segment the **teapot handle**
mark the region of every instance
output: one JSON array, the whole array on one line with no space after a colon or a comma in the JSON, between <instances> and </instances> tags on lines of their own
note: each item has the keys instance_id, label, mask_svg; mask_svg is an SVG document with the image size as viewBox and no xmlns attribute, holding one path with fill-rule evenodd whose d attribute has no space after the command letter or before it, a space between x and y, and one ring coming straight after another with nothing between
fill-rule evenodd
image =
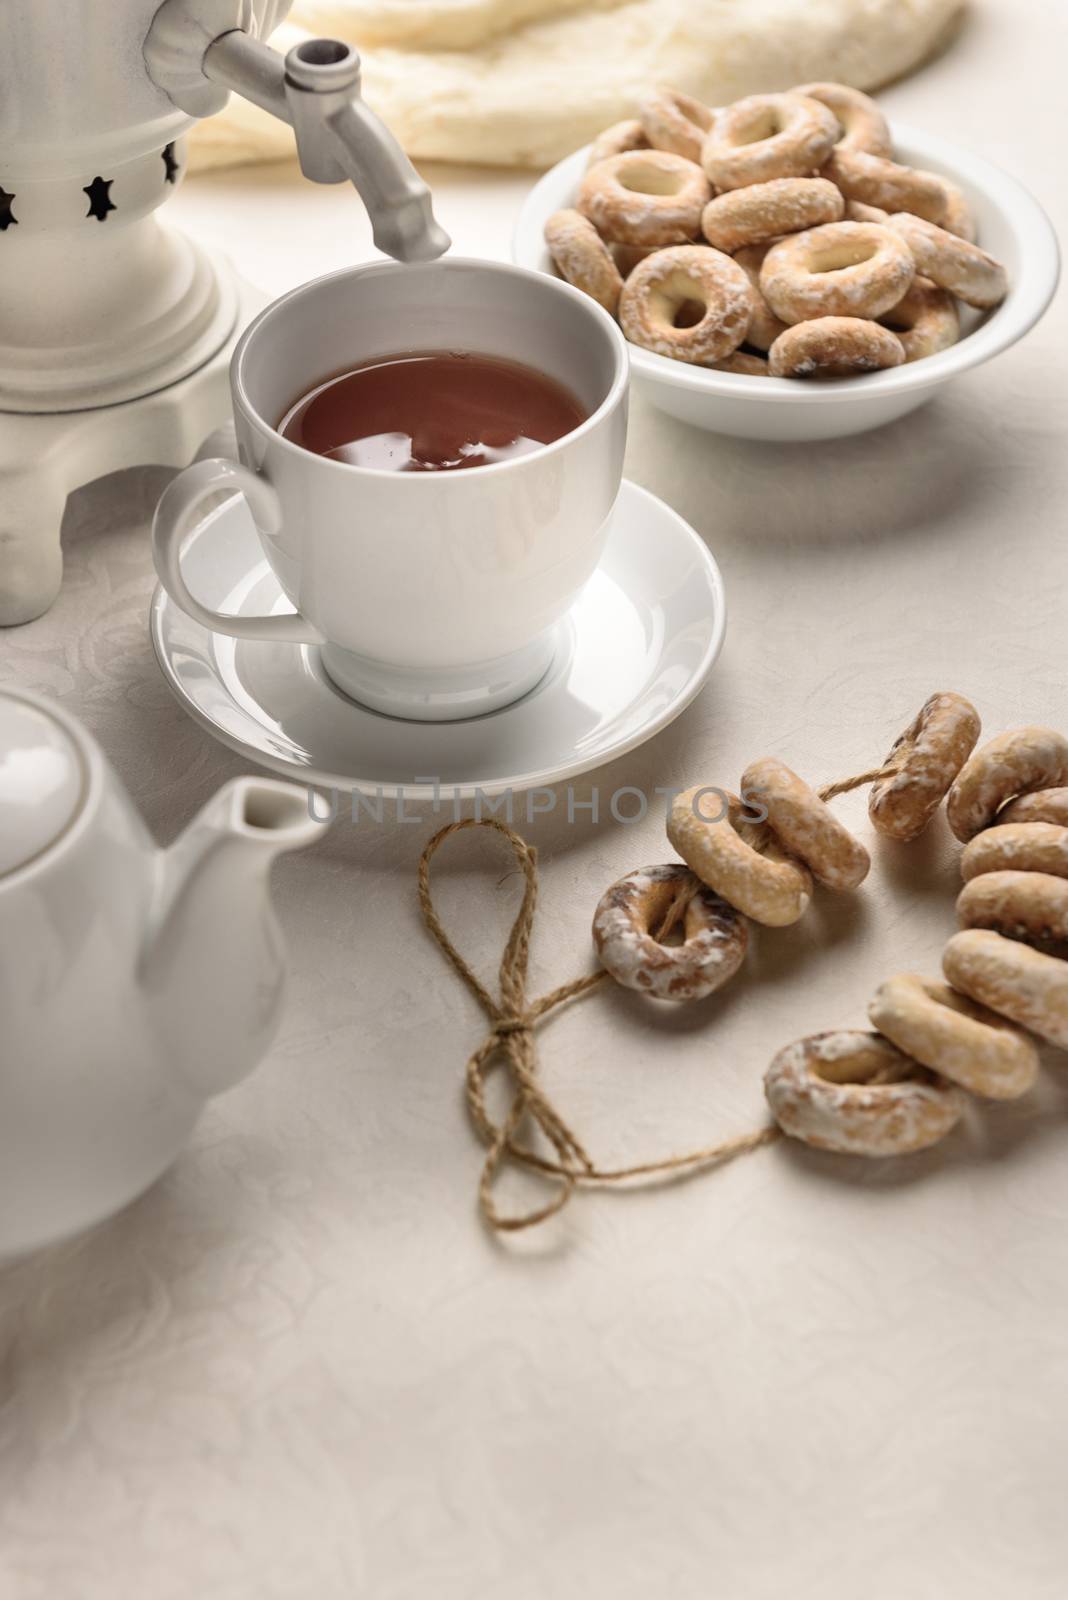
<instances>
[{"instance_id":1,"label":"teapot handle","mask_svg":"<svg viewBox=\"0 0 1068 1600\"><path fill-rule=\"evenodd\" d=\"M222 493L242 493L258 527L270 535L281 532L281 508L276 491L267 480L234 461L218 457L199 460L179 473L164 492L157 507L152 528L153 559L161 585L182 611L211 631L238 638L298 643L323 644L323 635L299 613L258 616L240 616L213 611L197 600L190 592L181 569L182 546L201 518L205 501Z\"/></svg>"}]
</instances>

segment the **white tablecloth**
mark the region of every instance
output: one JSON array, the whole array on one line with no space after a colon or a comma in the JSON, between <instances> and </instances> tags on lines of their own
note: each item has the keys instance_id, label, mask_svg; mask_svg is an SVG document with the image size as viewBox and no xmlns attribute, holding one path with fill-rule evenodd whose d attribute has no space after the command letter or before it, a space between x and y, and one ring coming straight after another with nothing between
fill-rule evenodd
<instances>
[{"instance_id":1,"label":"white tablecloth","mask_svg":"<svg viewBox=\"0 0 1068 1600\"><path fill-rule=\"evenodd\" d=\"M499 1242L480 1225L473 1198L481 1156L462 1107L461 1072L483 1022L420 928L414 866L435 819L424 810L417 826L337 825L319 847L277 868L277 896L292 956L291 1000L278 1044L255 1077L209 1109L189 1150L155 1189L110 1225L0 1276L0 1593L22 1600L485 1600L700 1599L1038 1600L1064 1594L1068 1153L1068 1066L1051 1058L1037 1092L1012 1107L972 1108L966 1128L930 1155L879 1165L780 1145L659 1192L587 1195L536 1235ZM725 654L695 706L658 740L575 787L735 782L748 759L774 752L817 783L871 764L931 690L954 687L974 698L991 733L1025 720L1068 727L1063 648L1067 595L1064 301L1025 343L896 427L832 446L785 450L716 439L635 405L627 473L671 501L709 540L726 578L732 620ZM599 992L544 1030L545 1079L594 1152L606 1160L663 1154L761 1121L763 1068L780 1044L814 1030L862 1024L875 983L897 970L935 973L953 918L956 851L942 823L920 846L883 847L861 895L824 897L797 928L758 936L746 971L717 1001L666 1016L619 992ZM0 637L0 677L53 693L87 720L163 841L241 764L197 729L164 688L145 633L151 578L145 526L166 474L147 470L80 494L67 516L65 589L48 617ZM956 139L1020 174L1063 222L1065 13L1045 0L989 0L950 55L884 97L891 113ZM364 217L348 191L313 188L288 169L215 176L186 186L171 211L271 293L370 252ZM591 909L603 888L628 868L669 857L659 816L633 827L554 815L525 830L540 848L544 884L533 950L536 991L587 968ZM483 973L492 972L515 901L516 881L487 840L462 840L441 864L441 905ZM524 178L449 169L429 173L460 250L503 257ZM862 796L840 804L869 840Z\"/></svg>"}]
</instances>

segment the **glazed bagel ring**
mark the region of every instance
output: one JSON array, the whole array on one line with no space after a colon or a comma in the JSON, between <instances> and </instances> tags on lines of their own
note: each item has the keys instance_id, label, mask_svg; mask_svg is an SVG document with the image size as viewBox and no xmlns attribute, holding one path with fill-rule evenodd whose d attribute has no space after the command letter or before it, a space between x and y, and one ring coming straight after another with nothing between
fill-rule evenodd
<instances>
[{"instance_id":1,"label":"glazed bagel ring","mask_svg":"<svg viewBox=\"0 0 1068 1600\"><path fill-rule=\"evenodd\" d=\"M657 247L645 246L636 246L612 242L609 246L610 253L622 277L626 279L639 263L656 252Z\"/></svg>"},{"instance_id":2,"label":"glazed bagel ring","mask_svg":"<svg viewBox=\"0 0 1068 1600\"><path fill-rule=\"evenodd\" d=\"M1068 827L1050 822L1002 823L1000 812L996 824L978 834L965 846L960 859L961 876L966 883L985 874L1007 871L1047 874L1068 879Z\"/></svg>"},{"instance_id":3,"label":"glazed bagel ring","mask_svg":"<svg viewBox=\"0 0 1068 1600\"><path fill-rule=\"evenodd\" d=\"M1026 726L997 736L973 754L952 785L947 798L947 817L954 835L964 844L993 822L1003 804L1017 796L1068 783L1068 740L1054 730L1042 727Z\"/></svg>"},{"instance_id":4,"label":"glazed bagel ring","mask_svg":"<svg viewBox=\"0 0 1068 1600\"><path fill-rule=\"evenodd\" d=\"M805 176L818 172L830 155L840 134L838 118L824 104L797 94L766 94L749 96L718 112L701 151L701 164L712 183L719 190L733 190L778 178Z\"/></svg>"},{"instance_id":5,"label":"glazed bagel ring","mask_svg":"<svg viewBox=\"0 0 1068 1600\"><path fill-rule=\"evenodd\" d=\"M838 146L823 169L823 175L838 185L846 199L856 200L892 213L912 213L940 225L947 215L949 203L945 184L937 177L858 150L846 150Z\"/></svg>"},{"instance_id":6,"label":"glazed bagel ring","mask_svg":"<svg viewBox=\"0 0 1068 1600\"><path fill-rule=\"evenodd\" d=\"M1068 882L1064 877L1038 871L1013 869L987 872L966 882L957 900L957 918L963 928L985 928L1000 932L1011 938L1037 943L1062 942L1068 940Z\"/></svg>"},{"instance_id":7,"label":"glazed bagel ring","mask_svg":"<svg viewBox=\"0 0 1068 1600\"><path fill-rule=\"evenodd\" d=\"M884 225L888 220L890 213L878 207L866 205L862 202L846 198L844 214L845 220L859 222L874 223Z\"/></svg>"},{"instance_id":8,"label":"glazed bagel ring","mask_svg":"<svg viewBox=\"0 0 1068 1600\"><path fill-rule=\"evenodd\" d=\"M965 1101L959 1090L906 1056L881 1036L856 1029L817 1034L788 1045L775 1055L765 1075L765 1094L774 1118L785 1133L817 1148L872 1157L903 1154L927 1148L942 1139L960 1119Z\"/></svg>"},{"instance_id":9,"label":"glazed bagel ring","mask_svg":"<svg viewBox=\"0 0 1068 1600\"><path fill-rule=\"evenodd\" d=\"M946 231L974 244L977 238L977 225L973 214L965 196L960 188L943 177L940 180L946 192L947 208L945 217L941 225Z\"/></svg>"},{"instance_id":10,"label":"glazed bagel ring","mask_svg":"<svg viewBox=\"0 0 1068 1600\"><path fill-rule=\"evenodd\" d=\"M639 264L626 280L620 300L620 319L624 334L633 343L661 355L699 365L710 365L732 354L745 339L753 309L749 281L743 269L727 256L704 246L680 246L658 251ZM674 325L683 307L695 303L703 307L703 315L689 327Z\"/></svg>"},{"instance_id":11,"label":"glazed bagel ring","mask_svg":"<svg viewBox=\"0 0 1068 1600\"><path fill-rule=\"evenodd\" d=\"M601 963L613 978L622 985L660 999L682 1001L702 999L727 983L741 967L748 945L748 924L731 905L699 882L687 867L676 863L638 869L608 888L597 906L593 921L593 937ZM672 946L660 942L653 931L662 924L679 892L693 891L684 911L684 943Z\"/></svg>"},{"instance_id":12,"label":"glazed bagel ring","mask_svg":"<svg viewBox=\"0 0 1068 1600\"><path fill-rule=\"evenodd\" d=\"M787 325L825 317L879 318L904 298L915 276L915 265L909 245L892 229L873 224L836 222L785 237L771 247L765 259L760 278L762 292L774 314Z\"/></svg>"},{"instance_id":13,"label":"glazed bagel ring","mask_svg":"<svg viewBox=\"0 0 1068 1600\"><path fill-rule=\"evenodd\" d=\"M587 170L609 157L630 151L648 149L649 141L641 122L636 119L628 119L614 124L606 129L592 142L587 163Z\"/></svg>"},{"instance_id":14,"label":"glazed bagel ring","mask_svg":"<svg viewBox=\"0 0 1068 1600\"><path fill-rule=\"evenodd\" d=\"M1068 963L990 930L969 929L952 936L943 953L943 971L951 986L1062 1049L1068 1049Z\"/></svg>"},{"instance_id":15,"label":"glazed bagel ring","mask_svg":"<svg viewBox=\"0 0 1068 1600\"><path fill-rule=\"evenodd\" d=\"M844 202L838 189L827 180L819 178L785 178L726 192L711 199L704 209L701 220L702 233L712 246L732 254L743 247L767 242L780 236L841 220L844 213Z\"/></svg>"},{"instance_id":16,"label":"glazed bagel ring","mask_svg":"<svg viewBox=\"0 0 1068 1600\"><path fill-rule=\"evenodd\" d=\"M985 310L1002 302L1008 293L1008 277L1004 267L975 244L918 217L901 213L891 217L886 225L900 236L911 251L918 271L941 287L948 290L973 307Z\"/></svg>"},{"instance_id":17,"label":"glazed bagel ring","mask_svg":"<svg viewBox=\"0 0 1068 1600\"><path fill-rule=\"evenodd\" d=\"M952 346L960 338L960 317L955 300L949 293L925 278L917 276L902 301L878 320L896 334L904 348L907 362L923 359Z\"/></svg>"},{"instance_id":18,"label":"glazed bagel ring","mask_svg":"<svg viewBox=\"0 0 1068 1600\"><path fill-rule=\"evenodd\" d=\"M1017 1098L1033 1086L1039 1067L1038 1053L1028 1037L998 1016L945 985L916 975L902 974L882 982L867 1010L874 1027L905 1054L975 1094L998 1100Z\"/></svg>"},{"instance_id":19,"label":"glazed bagel ring","mask_svg":"<svg viewBox=\"0 0 1068 1600\"><path fill-rule=\"evenodd\" d=\"M899 366L905 362L904 350L897 336L873 321L852 317L822 317L788 327L773 344L769 353L769 369L771 377L802 378L819 371L831 376L846 376Z\"/></svg>"},{"instance_id":20,"label":"glazed bagel ring","mask_svg":"<svg viewBox=\"0 0 1068 1600\"><path fill-rule=\"evenodd\" d=\"M671 843L697 877L745 915L766 926L787 926L797 921L807 907L813 889L810 874L802 864L786 856L766 825L747 821L739 797L698 785L674 797L669 813L666 832Z\"/></svg>"},{"instance_id":21,"label":"glazed bagel ring","mask_svg":"<svg viewBox=\"0 0 1068 1600\"><path fill-rule=\"evenodd\" d=\"M753 306L745 342L756 349L766 353L787 326L774 316L767 304L760 288L760 271L769 246L765 245L743 247L734 254L735 261L743 268L750 280Z\"/></svg>"},{"instance_id":22,"label":"glazed bagel ring","mask_svg":"<svg viewBox=\"0 0 1068 1600\"><path fill-rule=\"evenodd\" d=\"M893 745L883 765L898 762L898 771L874 783L869 793L869 816L873 826L882 835L907 843L921 836L975 747L982 726L978 714L969 701L953 691L932 695Z\"/></svg>"},{"instance_id":23,"label":"glazed bagel ring","mask_svg":"<svg viewBox=\"0 0 1068 1600\"><path fill-rule=\"evenodd\" d=\"M892 143L888 123L874 100L859 90L835 82L816 82L798 87L790 92L819 101L832 111L840 125L841 135L835 144L837 150L857 150L888 159L892 153Z\"/></svg>"},{"instance_id":24,"label":"glazed bagel ring","mask_svg":"<svg viewBox=\"0 0 1068 1600\"><path fill-rule=\"evenodd\" d=\"M691 241L699 235L701 214L712 193L707 178L697 165L669 152L633 150L605 158L586 173L580 187L577 207L606 239L637 245L666 246Z\"/></svg>"},{"instance_id":25,"label":"glazed bagel ring","mask_svg":"<svg viewBox=\"0 0 1068 1600\"><path fill-rule=\"evenodd\" d=\"M699 164L704 141L715 122L715 112L701 102L681 92L661 88L643 101L639 108L638 117L649 145L654 148L669 151Z\"/></svg>"},{"instance_id":26,"label":"glazed bagel ring","mask_svg":"<svg viewBox=\"0 0 1068 1600\"><path fill-rule=\"evenodd\" d=\"M767 757L750 763L741 779L742 792L748 798L755 797L768 812L768 825L788 851L807 866L815 878L832 889L847 890L857 888L871 868L868 852L848 831L814 790L777 758Z\"/></svg>"},{"instance_id":27,"label":"glazed bagel ring","mask_svg":"<svg viewBox=\"0 0 1068 1600\"><path fill-rule=\"evenodd\" d=\"M761 356L738 350L727 357L712 364L711 370L755 377L766 377L770 375L767 361Z\"/></svg>"},{"instance_id":28,"label":"glazed bagel ring","mask_svg":"<svg viewBox=\"0 0 1068 1600\"><path fill-rule=\"evenodd\" d=\"M575 209L564 209L554 213L545 224L544 237L554 262L564 279L587 294L612 315L616 313L623 284L623 279L608 248L590 221Z\"/></svg>"},{"instance_id":29,"label":"glazed bagel ring","mask_svg":"<svg viewBox=\"0 0 1068 1600\"><path fill-rule=\"evenodd\" d=\"M996 819L998 825L1011 823L1016 824L1050 823L1068 827L1068 787L1054 787L1028 793L1010 801L998 811Z\"/></svg>"}]
</instances>

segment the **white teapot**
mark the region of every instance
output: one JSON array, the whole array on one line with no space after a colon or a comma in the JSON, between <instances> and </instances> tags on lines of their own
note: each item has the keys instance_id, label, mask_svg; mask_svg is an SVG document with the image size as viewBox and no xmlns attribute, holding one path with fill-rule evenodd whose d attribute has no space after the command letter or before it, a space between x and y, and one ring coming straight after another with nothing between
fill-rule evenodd
<instances>
[{"instance_id":1,"label":"white teapot","mask_svg":"<svg viewBox=\"0 0 1068 1600\"><path fill-rule=\"evenodd\" d=\"M119 1209L157 1179L185 1143L207 1099L245 1077L266 1050L279 1019L285 972L284 951L268 895L268 869L276 853L304 846L322 835L300 787L268 779L240 778L223 787L170 848L158 850L98 746L76 720L42 696L0 687L0 1260L70 1235Z\"/></svg>"}]
</instances>

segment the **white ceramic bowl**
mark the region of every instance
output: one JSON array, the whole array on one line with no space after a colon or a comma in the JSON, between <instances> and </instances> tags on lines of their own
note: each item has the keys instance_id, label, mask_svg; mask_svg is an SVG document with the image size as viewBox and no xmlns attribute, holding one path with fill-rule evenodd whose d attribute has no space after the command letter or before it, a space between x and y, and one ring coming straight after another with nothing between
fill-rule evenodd
<instances>
[{"instance_id":1,"label":"white ceramic bowl","mask_svg":"<svg viewBox=\"0 0 1068 1600\"><path fill-rule=\"evenodd\" d=\"M937 137L895 124L892 131L898 161L947 176L962 188L976 215L981 246L1005 264L1012 284L1006 301L986 315L964 310L962 339L948 350L904 367L853 378L815 383L721 373L679 362L630 345L632 377L657 407L689 423L719 433L760 440L805 442L848 436L886 424L917 408L952 378L991 359L1023 336L1045 314L1060 276L1057 239L1044 211L1020 183L993 165ZM588 148L577 151L546 173L532 189L520 214L512 243L515 263L549 272L555 271L543 239L544 222L555 210L572 205L586 164Z\"/></svg>"}]
</instances>

